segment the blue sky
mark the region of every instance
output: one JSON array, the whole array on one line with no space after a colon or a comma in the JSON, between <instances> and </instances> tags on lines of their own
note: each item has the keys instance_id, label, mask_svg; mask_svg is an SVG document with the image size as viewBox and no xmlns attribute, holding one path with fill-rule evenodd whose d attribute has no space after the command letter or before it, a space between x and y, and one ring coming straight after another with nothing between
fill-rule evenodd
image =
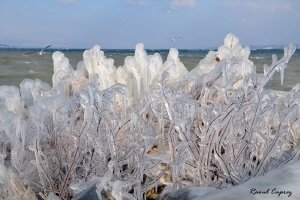
<instances>
[{"instance_id":1,"label":"blue sky","mask_svg":"<svg viewBox=\"0 0 300 200\"><path fill-rule=\"evenodd\" d=\"M0 0L0 43L20 47L43 47L50 44L57 48L90 48L98 44L104 49L115 48L122 49L126 48L133 49L137 43L143 42L146 49L167 49L173 47L180 49L197 49L221 46L227 33L233 33L237 35L243 45L286 45L290 43L300 44L300 0L178 0ZM179 37L173 42L166 38Z\"/></svg>"}]
</instances>

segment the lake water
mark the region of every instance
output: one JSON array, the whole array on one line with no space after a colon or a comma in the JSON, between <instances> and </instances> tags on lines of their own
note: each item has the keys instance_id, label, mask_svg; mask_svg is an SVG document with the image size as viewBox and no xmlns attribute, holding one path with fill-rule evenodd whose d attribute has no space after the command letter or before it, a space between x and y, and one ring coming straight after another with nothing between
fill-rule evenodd
<instances>
[{"instance_id":1,"label":"lake water","mask_svg":"<svg viewBox=\"0 0 300 200\"><path fill-rule=\"evenodd\" d=\"M19 84L25 79L39 79L52 85L53 65L52 55L56 50L63 52L68 59L73 68L76 69L78 62L83 60L83 53L85 49L46 49L42 56L37 53L41 50L39 49L25 49L10 48L6 49L0 49L0 85L13 85L19 87ZM270 89L287 91L291 89L296 83L300 83L300 50L297 50L292 57L284 74L284 82L282 86L280 83L280 73L276 72L271 81L266 85L266 89ZM258 73L263 73L263 65L266 64L270 65L272 54L276 54L279 60L283 55L283 49L260 49L258 50L251 50L250 60L253 61L256 66ZM202 59L206 56L209 50L179 50L179 57L187 69L190 70L194 68L199 62ZM114 64L116 67L124 65L124 59L128 56L134 56L134 49L109 49L104 51L106 57L114 59ZM146 50L149 56L155 53L159 53L162 57L164 61L166 60L169 50L163 50L160 49L156 50Z\"/></svg>"}]
</instances>

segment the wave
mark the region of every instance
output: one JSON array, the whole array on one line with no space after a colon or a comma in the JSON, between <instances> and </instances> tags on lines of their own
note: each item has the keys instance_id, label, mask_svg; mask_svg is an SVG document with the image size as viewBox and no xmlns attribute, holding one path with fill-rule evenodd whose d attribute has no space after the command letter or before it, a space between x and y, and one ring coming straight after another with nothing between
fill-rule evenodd
<instances>
[{"instance_id":1,"label":"wave","mask_svg":"<svg viewBox=\"0 0 300 200\"><path fill-rule=\"evenodd\" d=\"M274 49L274 47L264 47L266 48L261 48L267 50Z\"/></svg>"},{"instance_id":2,"label":"wave","mask_svg":"<svg viewBox=\"0 0 300 200\"><path fill-rule=\"evenodd\" d=\"M44 72L33 71L35 70L30 70L28 71L21 71L20 73L20 71L16 73L12 74L14 73L2 73L1 75L2 77L8 79L6 78L13 77L17 77L30 74L48 74Z\"/></svg>"},{"instance_id":3,"label":"wave","mask_svg":"<svg viewBox=\"0 0 300 200\"><path fill-rule=\"evenodd\" d=\"M35 71L34 70L30 70L29 69L28 74L47 74L47 73Z\"/></svg>"},{"instance_id":4,"label":"wave","mask_svg":"<svg viewBox=\"0 0 300 200\"><path fill-rule=\"evenodd\" d=\"M251 58L261 60L259 59L264 59L264 57L256 56L252 56L254 57L249 57Z\"/></svg>"}]
</instances>

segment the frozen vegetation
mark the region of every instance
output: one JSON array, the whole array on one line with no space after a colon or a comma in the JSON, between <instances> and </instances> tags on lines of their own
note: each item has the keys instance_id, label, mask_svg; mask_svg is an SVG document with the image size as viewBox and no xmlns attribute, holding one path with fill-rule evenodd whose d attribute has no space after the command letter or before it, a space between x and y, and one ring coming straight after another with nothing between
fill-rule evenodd
<instances>
[{"instance_id":1,"label":"frozen vegetation","mask_svg":"<svg viewBox=\"0 0 300 200\"><path fill-rule=\"evenodd\" d=\"M272 199L281 200L299 200L300 194L299 186L300 184L300 161L298 160L289 164L283 165L275 169L263 176L256 177L246 182L241 184L234 187L230 187L225 189L219 189L200 187L186 187L177 190L169 194L162 195L162 200L268 200Z\"/></svg>"},{"instance_id":2,"label":"frozen vegetation","mask_svg":"<svg viewBox=\"0 0 300 200\"><path fill-rule=\"evenodd\" d=\"M159 54L147 55L143 44L137 44L134 56L126 57L123 66L115 67L113 59L107 59L98 45L83 53L83 61L79 62L76 70L69 64L69 60L60 52L54 52L53 57L54 65L53 86L38 80L24 80L20 85L20 89L13 86L0 86L0 198L17 200L22 199L66 200L79 195L88 187L95 187L100 200L102 191L110 191L112 196L118 200L125 198L132 200L141 200L160 187L167 185L172 191L187 186L222 188L238 185L252 178L263 175L277 166L299 159L300 115L300 84L296 85L290 92L278 95L274 92L265 92L264 87L276 71L280 71L282 84L285 67L296 48L292 44L285 48L283 57L279 60L274 54L271 66L264 66L264 74L256 74L256 68L249 59L250 51L249 47L242 47L236 35L228 34L222 46L216 52L212 51L189 73L178 57L178 50L171 48L167 60L163 61Z\"/></svg>"}]
</instances>

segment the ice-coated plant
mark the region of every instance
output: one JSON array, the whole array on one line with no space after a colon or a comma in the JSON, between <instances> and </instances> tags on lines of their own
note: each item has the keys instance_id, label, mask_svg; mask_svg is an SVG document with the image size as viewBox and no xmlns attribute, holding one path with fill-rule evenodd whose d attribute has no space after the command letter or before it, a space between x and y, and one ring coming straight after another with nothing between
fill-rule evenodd
<instances>
[{"instance_id":1,"label":"ice-coated plant","mask_svg":"<svg viewBox=\"0 0 300 200\"><path fill-rule=\"evenodd\" d=\"M181 62L176 49L171 49L165 63L159 54L147 55L143 44L138 44L134 55L125 59L123 66L115 67L112 59L107 59L98 45L83 53L83 59L74 70L62 52L53 53L54 68L53 86L38 80L24 80L20 85L20 89L13 86L0 86L0 198L9 199L69 199L80 193L91 183L96 184L99 200L103 190L110 191L113 197L119 200L125 197L132 200L140 200L146 198L147 192L161 184L171 185L173 190L190 185L205 187L223 188L240 184L254 177L262 175L281 164L287 163L299 158L300 116L300 84L296 85L291 91L280 95L275 92L266 91L264 87L276 71L280 71L282 84L285 67L296 49L294 45L285 48L283 57L279 61L274 54L271 66L264 66L264 74L256 74L256 68L249 59L250 47L242 47L236 35L228 34L218 51L211 51L190 73Z\"/></svg>"}]
</instances>

